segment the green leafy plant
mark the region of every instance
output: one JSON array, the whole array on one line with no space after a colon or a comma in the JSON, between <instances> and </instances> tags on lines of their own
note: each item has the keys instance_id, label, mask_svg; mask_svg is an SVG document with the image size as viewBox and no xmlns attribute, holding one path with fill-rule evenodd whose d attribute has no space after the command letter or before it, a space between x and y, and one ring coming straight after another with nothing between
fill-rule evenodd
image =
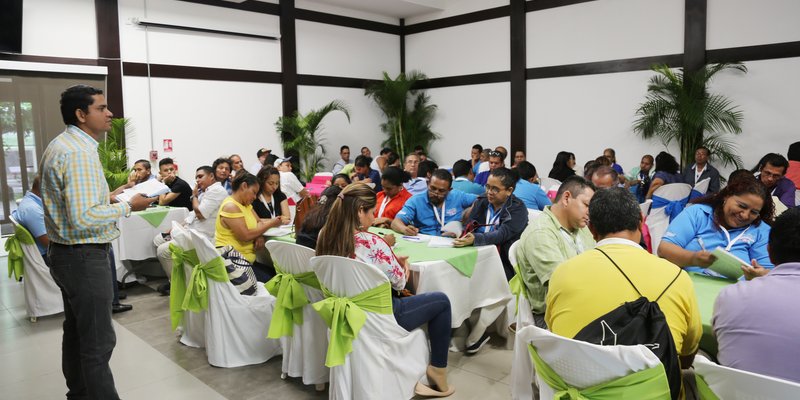
<instances>
[{"instance_id":1,"label":"green leafy plant","mask_svg":"<svg viewBox=\"0 0 800 400\"><path fill-rule=\"evenodd\" d=\"M290 116L279 117L274 126L280 135L283 146L287 153L297 153L301 161L301 175L306 181L310 181L316 173L324 168L322 164L326 152L322 135L322 120L332 111L342 111L350 122L350 112L344 101L334 100L318 110L311 110L303 116L297 110Z\"/></svg>"},{"instance_id":2,"label":"green leafy plant","mask_svg":"<svg viewBox=\"0 0 800 400\"><path fill-rule=\"evenodd\" d=\"M130 172L127 162L127 155L125 142L126 132L129 128L129 119L121 118L113 118L111 128L106 134L104 139L98 143L98 152L101 163L103 167L103 171L110 190L112 190L126 183Z\"/></svg>"},{"instance_id":3,"label":"green leafy plant","mask_svg":"<svg viewBox=\"0 0 800 400\"><path fill-rule=\"evenodd\" d=\"M732 165L739 168L743 163L729 134L740 134L743 115L740 109L723 95L709 93L707 87L714 75L725 70L735 70L747 73L747 67L741 63L720 63L707 65L695 72L685 75L682 68L675 71L664 65L656 65L651 68L658 74L650 78L647 90L646 100L636 111L636 119L633 127L634 131L646 139L659 138L665 146L676 141L680 149L680 161L683 166L693 164L695 150L702 145L711 150L713 158L725 165Z\"/></svg>"},{"instance_id":4,"label":"green leafy plant","mask_svg":"<svg viewBox=\"0 0 800 400\"><path fill-rule=\"evenodd\" d=\"M394 149L403 159L410 150L419 145L427 149L432 141L438 139L439 135L432 131L431 124L435 116L437 106L430 103L430 96L415 87L420 81L428 79L422 72L412 71L407 74L401 72L395 79L391 79L387 73L383 72L383 80L370 85L365 90L365 95L372 98L387 118L386 122L381 125L381 130L389 136L381 145Z\"/></svg>"}]
</instances>

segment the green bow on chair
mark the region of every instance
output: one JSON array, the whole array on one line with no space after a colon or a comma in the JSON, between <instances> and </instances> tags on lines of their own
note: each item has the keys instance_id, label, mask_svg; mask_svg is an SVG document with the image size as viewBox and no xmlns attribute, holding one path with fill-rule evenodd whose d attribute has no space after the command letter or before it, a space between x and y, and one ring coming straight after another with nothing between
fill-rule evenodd
<instances>
[{"instance_id":1,"label":"green bow on chair","mask_svg":"<svg viewBox=\"0 0 800 400\"><path fill-rule=\"evenodd\" d=\"M314 272L309 272L298 274L292 274L282 271L279 266L275 264L277 275L264 284L266 288L276 299L267 338L277 339L283 336L293 336L293 324L303 325L303 307L310 303L302 286L303 284L320 290L320 284Z\"/></svg>"},{"instance_id":2,"label":"green bow on chair","mask_svg":"<svg viewBox=\"0 0 800 400\"><path fill-rule=\"evenodd\" d=\"M195 250L184 250L175 244L170 242L170 250L173 263L172 280L170 294L170 312L173 331L181 323L184 310L198 312L208 308L208 277L218 282L228 282L228 277L222 257L217 257L205 264L201 264ZM194 265L188 285L185 280L184 265L185 261Z\"/></svg>"},{"instance_id":3,"label":"green bow on chair","mask_svg":"<svg viewBox=\"0 0 800 400\"><path fill-rule=\"evenodd\" d=\"M625 399L648 400L671 400L670 390L663 365L659 363L656 367L643 370L587 388L579 389L568 384L540 358L536 349L533 345L529 344L529 351L532 358L536 373L546 383L555 390L553 400L610 400Z\"/></svg>"},{"instance_id":4,"label":"green bow on chair","mask_svg":"<svg viewBox=\"0 0 800 400\"><path fill-rule=\"evenodd\" d=\"M7 239L4 247L8 254L8 275L10 278L14 274L16 282L22 279L24 271L24 254L22 248L22 244L26 244L30 245L35 244L33 237L28 230L19 224L15 224L15 234L7 238Z\"/></svg>"},{"instance_id":5,"label":"green bow on chair","mask_svg":"<svg viewBox=\"0 0 800 400\"><path fill-rule=\"evenodd\" d=\"M515 312L518 312L520 295L528 297L527 288L523 282L518 264L514 266L515 273L514 277L509 281L509 284L511 291L515 296L516 301Z\"/></svg>"},{"instance_id":6,"label":"green bow on chair","mask_svg":"<svg viewBox=\"0 0 800 400\"><path fill-rule=\"evenodd\" d=\"M323 286L320 287L327 298L311 305L326 323L330 329L330 337L325 366L332 367L343 364L346 356L352 351L352 343L357 337L360 330L366 321L366 311L382 314L392 314L391 284L387 282L381 285L349 298L336 296Z\"/></svg>"}]
</instances>

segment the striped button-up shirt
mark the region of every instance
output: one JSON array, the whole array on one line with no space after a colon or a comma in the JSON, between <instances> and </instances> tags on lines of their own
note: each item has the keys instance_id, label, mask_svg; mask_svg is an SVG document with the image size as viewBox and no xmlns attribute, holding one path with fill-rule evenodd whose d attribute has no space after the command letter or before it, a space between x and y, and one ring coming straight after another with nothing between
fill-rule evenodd
<instances>
[{"instance_id":1,"label":"striped button-up shirt","mask_svg":"<svg viewBox=\"0 0 800 400\"><path fill-rule=\"evenodd\" d=\"M119 236L116 221L129 211L128 203L109 204L109 189L105 179L97 151L98 143L90 136L77 127L70 125L49 144L42 157L40 168L42 179L42 196L45 212L45 222L48 236L51 241L64 244L97 243L107 243Z\"/></svg>"}]
</instances>

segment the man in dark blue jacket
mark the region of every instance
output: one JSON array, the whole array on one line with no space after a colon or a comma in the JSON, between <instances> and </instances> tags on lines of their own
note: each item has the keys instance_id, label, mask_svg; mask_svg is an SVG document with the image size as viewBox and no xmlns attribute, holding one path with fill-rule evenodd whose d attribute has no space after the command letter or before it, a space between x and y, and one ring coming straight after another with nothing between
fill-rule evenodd
<instances>
[{"instance_id":1,"label":"man in dark blue jacket","mask_svg":"<svg viewBox=\"0 0 800 400\"><path fill-rule=\"evenodd\" d=\"M455 246L460 247L472 245L478 246L487 245L497 245L499 251L507 279L511 279L515 275L515 271L509 260L509 248L521 235L528 223L528 212L524 203L513 194L515 185L519 178L516 172L501 166L492 170L487 180L486 186L486 195L478 197L472 207L468 221L467 227L473 227L473 230L455 241Z\"/></svg>"}]
</instances>

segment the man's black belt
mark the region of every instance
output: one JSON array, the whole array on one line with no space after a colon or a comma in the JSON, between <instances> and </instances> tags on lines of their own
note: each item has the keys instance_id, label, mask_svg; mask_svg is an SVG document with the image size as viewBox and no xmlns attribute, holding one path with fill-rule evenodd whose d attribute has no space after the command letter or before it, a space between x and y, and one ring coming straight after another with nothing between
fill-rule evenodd
<instances>
[{"instance_id":1,"label":"man's black belt","mask_svg":"<svg viewBox=\"0 0 800 400\"><path fill-rule=\"evenodd\" d=\"M58 243L56 242L50 242L51 246L68 249L92 248L102 250L107 250L111 247L109 243L91 243L73 244L71 245Z\"/></svg>"}]
</instances>

